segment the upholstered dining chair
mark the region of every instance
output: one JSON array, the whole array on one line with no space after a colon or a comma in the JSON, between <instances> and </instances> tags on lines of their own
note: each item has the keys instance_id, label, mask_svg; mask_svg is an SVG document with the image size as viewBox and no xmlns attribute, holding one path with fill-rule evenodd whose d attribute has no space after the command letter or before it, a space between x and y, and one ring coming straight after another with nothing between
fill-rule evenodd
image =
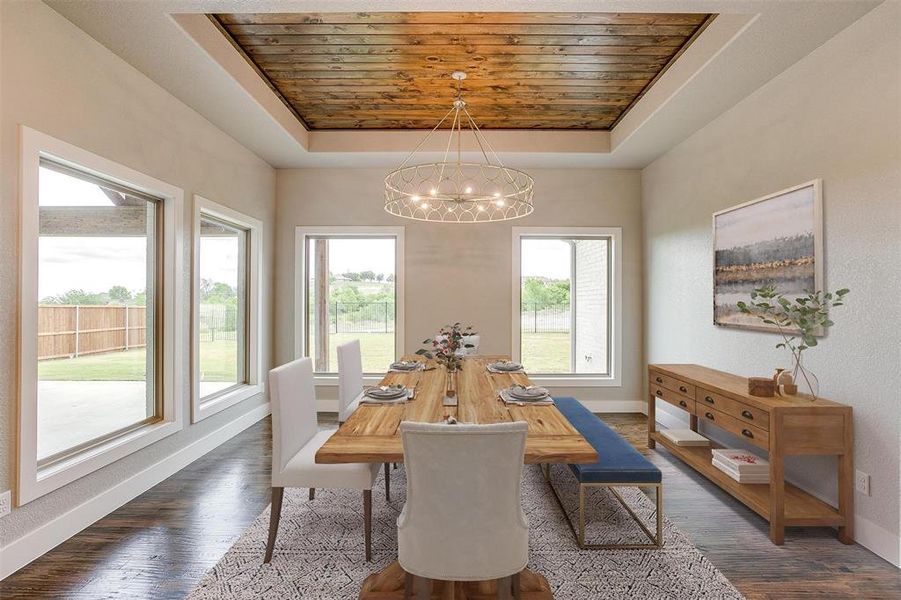
<instances>
[{"instance_id":1,"label":"upholstered dining chair","mask_svg":"<svg viewBox=\"0 0 901 600\"><path fill-rule=\"evenodd\" d=\"M519 574L526 566L528 559L528 524L521 506L521 483L527 424L520 422L479 425L402 422L400 426L407 479L406 503L398 520L398 561L406 573L405 597L410 598L415 578L449 581L481 581L498 579L498 591L506 598L511 587L515 598L520 598ZM426 593L428 585L419 585L420 593Z\"/></svg>"},{"instance_id":2,"label":"upholstered dining chair","mask_svg":"<svg viewBox=\"0 0 901 600\"><path fill-rule=\"evenodd\" d=\"M337 346L338 377L339 388L338 393L338 418L339 426L347 420L359 405L363 395L364 385L360 343L359 340L353 340ZM384 463L386 501L390 501L390 468L389 463Z\"/></svg>"},{"instance_id":3,"label":"upholstered dining chair","mask_svg":"<svg viewBox=\"0 0 901 600\"><path fill-rule=\"evenodd\" d=\"M272 502L269 532L264 563L270 563L278 531L284 487L309 488L311 501L315 488L357 489L362 491L363 503L365 553L367 561L371 560L371 490L378 474L378 464L315 464L315 453L335 431L331 430L318 431L312 363L310 358L301 358L271 370L269 374L270 399L272 410Z\"/></svg>"}]
</instances>

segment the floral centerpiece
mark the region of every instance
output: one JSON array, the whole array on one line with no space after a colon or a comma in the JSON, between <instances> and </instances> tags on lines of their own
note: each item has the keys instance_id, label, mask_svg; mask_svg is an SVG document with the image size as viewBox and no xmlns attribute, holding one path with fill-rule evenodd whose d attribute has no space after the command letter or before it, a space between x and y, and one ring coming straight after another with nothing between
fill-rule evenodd
<instances>
[{"instance_id":1,"label":"floral centerpiece","mask_svg":"<svg viewBox=\"0 0 901 600\"><path fill-rule=\"evenodd\" d=\"M455 397L455 374L460 368L464 354L463 349L475 347L463 339L474 334L471 326L464 327L458 322L451 325L443 326L435 337L424 340L422 344L429 344L430 347L418 349L415 353L436 362L445 367L447 372L446 395L451 398Z\"/></svg>"},{"instance_id":2,"label":"floral centerpiece","mask_svg":"<svg viewBox=\"0 0 901 600\"><path fill-rule=\"evenodd\" d=\"M462 349L475 347L465 341L464 338L475 334L470 326L464 327L458 322L451 325L444 325L434 338L424 340L422 344L428 344L432 347L417 350L416 354L432 359L443 366L450 372L459 370L463 357Z\"/></svg>"}]
</instances>

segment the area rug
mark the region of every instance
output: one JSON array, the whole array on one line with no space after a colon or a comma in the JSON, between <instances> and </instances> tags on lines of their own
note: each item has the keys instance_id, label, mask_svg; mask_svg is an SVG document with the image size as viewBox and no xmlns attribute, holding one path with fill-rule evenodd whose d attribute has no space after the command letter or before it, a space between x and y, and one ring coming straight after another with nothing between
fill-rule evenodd
<instances>
[{"instance_id":1,"label":"area rug","mask_svg":"<svg viewBox=\"0 0 901 600\"><path fill-rule=\"evenodd\" d=\"M280 528L272 562L265 566L262 561L268 528L269 510L264 511L190 594L189 600L270 598L293 599L357 599L364 577L385 567L396 558L396 519L404 503L405 481L402 467L392 472L392 503L386 504L382 476L373 492L373 562L364 561L363 544L362 501L360 492L318 489L314 500L310 501L306 489L285 490ZM742 599L741 595L676 526L664 520L665 547L659 550L579 550L563 515L538 466L527 466L524 472L523 505L530 524L530 569L546 576L557 600L584 599ZM592 542L645 543L648 539L611 494L600 488L587 495L588 540ZM567 509L575 517L578 504L577 485L568 468L556 466L551 475ZM638 489L625 487L620 493L653 532L654 502Z\"/></svg>"}]
</instances>

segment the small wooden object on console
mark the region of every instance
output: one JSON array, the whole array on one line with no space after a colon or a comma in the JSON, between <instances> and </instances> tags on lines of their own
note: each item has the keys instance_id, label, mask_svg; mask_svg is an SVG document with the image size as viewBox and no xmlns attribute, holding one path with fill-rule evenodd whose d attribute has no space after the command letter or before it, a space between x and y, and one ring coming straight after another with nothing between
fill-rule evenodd
<instances>
[{"instance_id":1,"label":"small wooden object on console","mask_svg":"<svg viewBox=\"0 0 901 600\"><path fill-rule=\"evenodd\" d=\"M771 378L752 377L748 379L748 391L750 395L758 397L775 397L776 387L775 381Z\"/></svg>"},{"instance_id":2,"label":"small wooden object on console","mask_svg":"<svg viewBox=\"0 0 901 600\"><path fill-rule=\"evenodd\" d=\"M748 393L748 379L743 377L692 364L649 364L648 446L653 449L658 442L679 458L769 521L771 542L781 545L784 541L784 529L788 526L837 526L839 541L848 544L853 543L853 428L851 407L828 400L801 394L794 396L758 397ZM768 452L770 465L769 484L740 484L712 465L711 449L718 446L702 447L678 446L656 431L655 411L657 398L686 411L690 416L691 429L697 430L698 419L725 430ZM784 459L790 455L835 455L838 459L838 509L834 508L802 490L784 482Z\"/></svg>"}]
</instances>

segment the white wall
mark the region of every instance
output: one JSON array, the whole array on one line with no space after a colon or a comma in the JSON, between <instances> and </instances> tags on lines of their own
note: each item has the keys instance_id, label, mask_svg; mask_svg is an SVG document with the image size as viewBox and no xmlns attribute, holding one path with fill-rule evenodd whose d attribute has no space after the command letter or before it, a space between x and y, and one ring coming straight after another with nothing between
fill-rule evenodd
<instances>
[{"instance_id":1,"label":"white wall","mask_svg":"<svg viewBox=\"0 0 901 600\"><path fill-rule=\"evenodd\" d=\"M271 266L275 176L273 169L41 2L3 1L0 16L2 106L0 110L0 202L0 349L0 464L0 491L15 486L16 426L17 269L18 171L18 125L23 124L185 189L185 224L191 224L192 196L194 192L247 213L265 222L264 263ZM74 508L90 502L142 470L167 459L202 438L265 404L262 394L207 419L107 467L15 510L1 521L0 545L6 546L34 532ZM271 306L264 311L263 365L270 365ZM189 424L190 379L186 378L178 401ZM262 275L263 298L269 298L272 280L268 265ZM190 252L184 253L184 289L189 290ZM183 307L184 324L190 323L189 305ZM189 352L184 352L185 369L188 373ZM3 558L18 561L22 556Z\"/></svg>"},{"instance_id":2,"label":"white wall","mask_svg":"<svg viewBox=\"0 0 901 600\"><path fill-rule=\"evenodd\" d=\"M769 375L776 366L786 366L785 356L775 349L775 336L712 326L711 213L814 178L824 179L826 287L852 289L846 306L834 311L835 325L822 345L808 351L809 366L820 379L821 395L854 406L856 468L871 474L871 497L856 494L857 539L887 559L899 563L899 400L901 396L901 304L897 301L901 287L901 199L901 3L888 2L867 15L645 169L643 173L645 328L646 362L695 362L746 375ZM788 477L834 503L834 459L792 460Z\"/></svg>"},{"instance_id":3,"label":"white wall","mask_svg":"<svg viewBox=\"0 0 901 600\"><path fill-rule=\"evenodd\" d=\"M458 321L470 324L481 334L480 353L510 354L512 318L511 311L512 226L621 226L623 230L623 386L612 388L562 388L555 392L575 395L583 400L600 402L592 407L597 410L618 410L617 401L630 401L632 410L641 398L640 182L638 170L528 170L535 179L535 212L527 218L498 223L470 225L424 223L397 218L383 211L383 180L387 169L299 169L278 171L277 199L276 316L276 360L283 363L293 358L294 290L294 232L295 226L324 225L401 225L406 227L406 319L405 323L406 351L411 353L442 324ZM334 396L334 390L321 389L320 397Z\"/></svg>"}]
</instances>

